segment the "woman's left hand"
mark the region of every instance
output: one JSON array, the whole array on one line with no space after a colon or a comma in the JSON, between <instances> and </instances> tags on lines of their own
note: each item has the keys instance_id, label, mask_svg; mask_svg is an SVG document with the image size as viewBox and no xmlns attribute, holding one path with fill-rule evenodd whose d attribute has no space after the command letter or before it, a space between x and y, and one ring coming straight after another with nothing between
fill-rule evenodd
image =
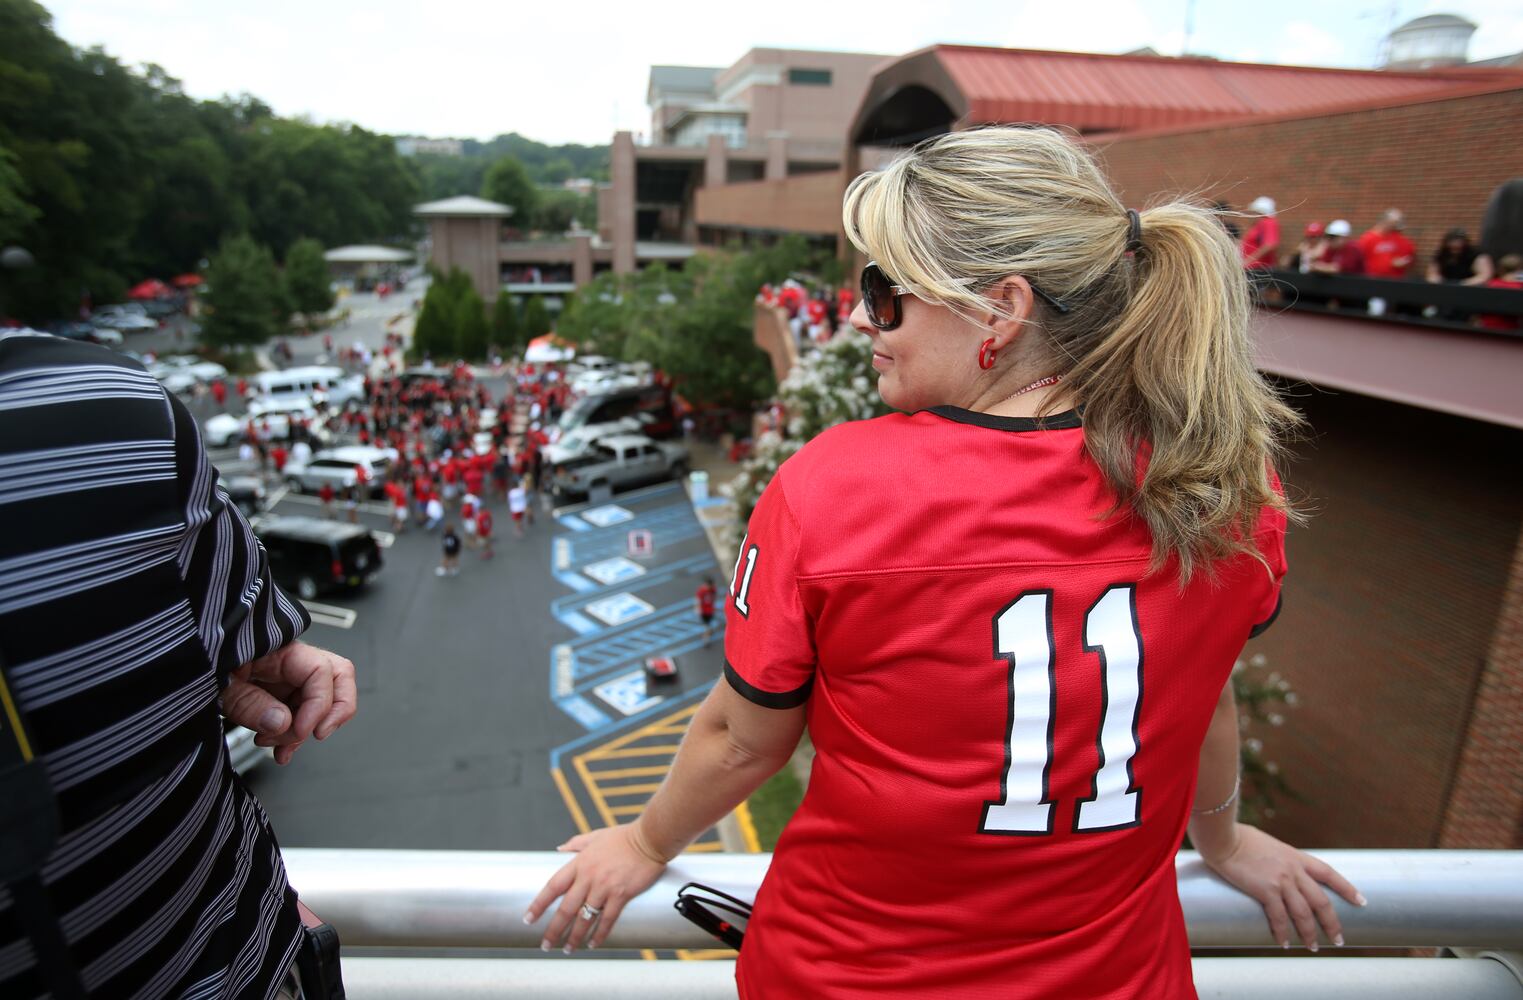
<instances>
[{"instance_id":1,"label":"woman's left hand","mask_svg":"<svg viewBox=\"0 0 1523 1000\"><path fill-rule=\"evenodd\" d=\"M601 947L628 901L644 892L659 879L667 866L641 841L636 824L626 824L577 835L556 849L577 854L552 877L531 904L523 920L532 925L557 899L561 899L540 946L544 951L561 946L567 954L584 943L593 948ZM598 912L592 919L582 910L585 904Z\"/></svg>"},{"instance_id":2,"label":"woman's left hand","mask_svg":"<svg viewBox=\"0 0 1523 1000\"><path fill-rule=\"evenodd\" d=\"M1202 860L1222 878L1259 902L1264 908L1274 938L1284 948L1290 947L1292 925L1310 951L1318 951L1318 926L1335 945L1343 946L1340 920L1323 886L1330 887L1351 904L1364 907L1366 900L1356 887L1329 865L1252 826L1240 823L1236 825L1236 846L1223 858L1213 858L1202 852Z\"/></svg>"}]
</instances>

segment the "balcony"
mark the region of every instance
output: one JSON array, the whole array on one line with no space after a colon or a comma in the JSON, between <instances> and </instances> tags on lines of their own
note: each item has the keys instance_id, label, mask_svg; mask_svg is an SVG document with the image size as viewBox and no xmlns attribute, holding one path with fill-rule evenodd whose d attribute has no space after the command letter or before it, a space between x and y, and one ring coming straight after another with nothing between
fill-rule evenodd
<instances>
[{"instance_id":1,"label":"balcony","mask_svg":"<svg viewBox=\"0 0 1523 1000\"><path fill-rule=\"evenodd\" d=\"M292 883L311 907L338 928L346 950L343 976L353 1000L459 998L734 998L733 962L650 962L472 957L468 949L538 948L544 922L526 927L520 917L544 883L567 859L554 853L295 849L284 852ZM1327 947L1317 956L1282 957L1270 938L1260 906L1211 875L1193 852L1181 852L1176 862L1180 897L1194 948L1273 949L1274 957L1196 957L1193 968L1200 996L1225 1000L1342 1000L1346 998L1512 1000L1523 998L1523 851L1327 851L1313 852L1348 876L1369 897L1368 907L1354 908L1335 900L1350 947L1366 949L1445 948L1457 958L1344 957ZM671 904L682 883L695 880L745 898L753 898L771 855L692 855L681 858L652 889L628 905L606 949L710 949L716 943L676 913ZM371 957L365 950L417 951L417 956Z\"/></svg>"}]
</instances>

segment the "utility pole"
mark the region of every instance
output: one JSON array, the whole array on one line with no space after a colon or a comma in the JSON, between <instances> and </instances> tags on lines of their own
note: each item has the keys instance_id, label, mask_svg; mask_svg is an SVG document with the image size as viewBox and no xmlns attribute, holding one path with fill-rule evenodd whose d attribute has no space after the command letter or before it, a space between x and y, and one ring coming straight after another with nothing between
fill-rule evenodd
<instances>
[{"instance_id":1,"label":"utility pole","mask_svg":"<svg viewBox=\"0 0 1523 1000\"><path fill-rule=\"evenodd\" d=\"M1185 20L1182 47L1180 53L1181 57L1190 55L1190 48L1193 35L1195 4L1195 0L1186 0L1185 9Z\"/></svg>"}]
</instances>

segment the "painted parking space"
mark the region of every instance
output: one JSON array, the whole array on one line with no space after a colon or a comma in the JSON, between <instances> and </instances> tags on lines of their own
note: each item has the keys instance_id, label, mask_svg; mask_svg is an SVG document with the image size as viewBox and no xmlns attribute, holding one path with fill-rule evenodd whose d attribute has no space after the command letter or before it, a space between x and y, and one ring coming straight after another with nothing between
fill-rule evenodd
<instances>
[{"instance_id":1,"label":"painted parking space","mask_svg":"<svg viewBox=\"0 0 1523 1000\"><path fill-rule=\"evenodd\" d=\"M693 594L704 577L720 578L721 572L681 483L671 483L618 495L612 502L588 503L557 509L553 514L557 533L552 542L551 577L568 591L550 602L551 615L571 633L564 642L554 644L549 656L550 694L556 706L593 734L615 726L687 691L689 683L717 675L723 632L723 615L718 616L708 637L694 607ZM676 658L679 682L648 685L644 672L646 659L659 656Z\"/></svg>"}]
</instances>

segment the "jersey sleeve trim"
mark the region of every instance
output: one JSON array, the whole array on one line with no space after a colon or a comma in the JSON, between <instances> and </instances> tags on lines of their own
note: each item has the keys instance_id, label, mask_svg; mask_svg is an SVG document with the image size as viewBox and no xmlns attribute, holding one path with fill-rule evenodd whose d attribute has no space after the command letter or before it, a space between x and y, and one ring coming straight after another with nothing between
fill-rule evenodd
<instances>
[{"instance_id":1,"label":"jersey sleeve trim","mask_svg":"<svg viewBox=\"0 0 1523 1000\"><path fill-rule=\"evenodd\" d=\"M734 690L748 700L762 707L781 710L795 708L807 702L811 694L814 681L813 674L805 683L791 691L777 693L764 691L747 682L726 659L724 666L724 676Z\"/></svg>"},{"instance_id":2,"label":"jersey sleeve trim","mask_svg":"<svg viewBox=\"0 0 1523 1000\"><path fill-rule=\"evenodd\" d=\"M1256 638L1268 630L1278 617L1282 608L1283 595L1277 595L1276 605L1270 615L1267 619L1253 626L1250 632L1249 638Z\"/></svg>"}]
</instances>

